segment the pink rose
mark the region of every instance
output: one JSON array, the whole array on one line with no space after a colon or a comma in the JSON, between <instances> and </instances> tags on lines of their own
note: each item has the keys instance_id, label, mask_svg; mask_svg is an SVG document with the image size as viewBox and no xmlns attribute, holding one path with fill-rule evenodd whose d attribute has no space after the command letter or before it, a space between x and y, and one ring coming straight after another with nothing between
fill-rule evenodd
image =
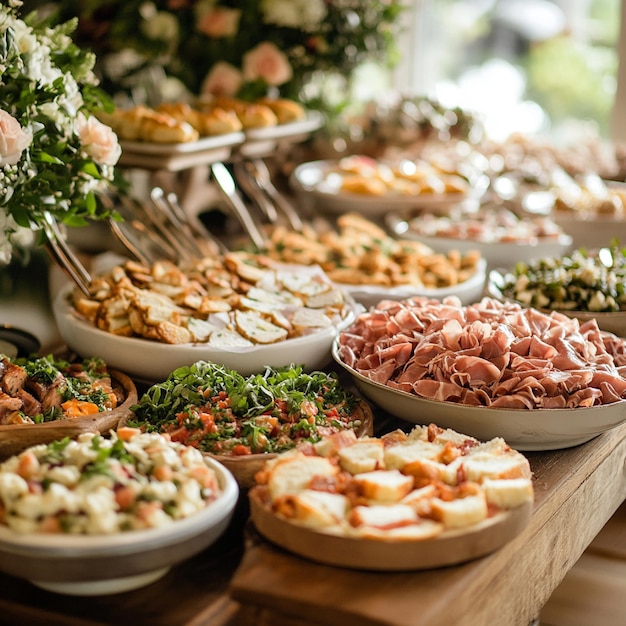
<instances>
[{"instance_id":1,"label":"pink rose","mask_svg":"<svg viewBox=\"0 0 626 626\"><path fill-rule=\"evenodd\" d=\"M201 94L207 94L225 96L235 96L240 88L243 79L240 71L229 63L223 62L217 62L212 68L203 81L201 88Z\"/></svg>"},{"instance_id":2,"label":"pink rose","mask_svg":"<svg viewBox=\"0 0 626 626\"><path fill-rule=\"evenodd\" d=\"M14 117L0 108L0 165L13 165L17 164L23 152L30 144L32 140L31 134L25 131Z\"/></svg>"},{"instance_id":3,"label":"pink rose","mask_svg":"<svg viewBox=\"0 0 626 626\"><path fill-rule=\"evenodd\" d=\"M231 9L223 7L216 7L211 9L202 15L197 24L197 30L202 33L210 37L217 38L222 38L235 35L238 31L241 14L241 10Z\"/></svg>"},{"instance_id":4,"label":"pink rose","mask_svg":"<svg viewBox=\"0 0 626 626\"><path fill-rule=\"evenodd\" d=\"M280 51L275 45L269 42L263 42L245 54L243 58L243 73L246 80L251 81L262 79L269 85L277 86L289 81L292 77L292 69L285 54Z\"/></svg>"},{"instance_id":5,"label":"pink rose","mask_svg":"<svg viewBox=\"0 0 626 626\"><path fill-rule=\"evenodd\" d=\"M83 115L80 115L77 122L77 128L79 136L84 152L96 162L105 165L115 165L121 154L121 148L118 142L117 136L110 127L102 123L94 115L87 118Z\"/></svg>"}]
</instances>

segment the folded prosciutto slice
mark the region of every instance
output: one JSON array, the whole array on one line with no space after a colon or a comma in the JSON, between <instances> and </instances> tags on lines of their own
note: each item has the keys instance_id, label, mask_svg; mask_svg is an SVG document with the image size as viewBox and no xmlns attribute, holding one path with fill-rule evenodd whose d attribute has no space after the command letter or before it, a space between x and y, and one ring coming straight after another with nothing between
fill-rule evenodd
<instances>
[{"instance_id":1,"label":"folded prosciutto slice","mask_svg":"<svg viewBox=\"0 0 626 626\"><path fill-rule=\"evenodd\" d=\"M515 303L486 298L472 305L462 306L458 298L450 297L440 301L419 296L402 301L386 300L359 316L352 325L339 335L338 356L345 364L375 382L429 399L496 408L545 409L587 407L616 402L626 398L626 340L600 330L595 319L582 323L557 312L547 314Z\"/></svg>"}]
</instances>

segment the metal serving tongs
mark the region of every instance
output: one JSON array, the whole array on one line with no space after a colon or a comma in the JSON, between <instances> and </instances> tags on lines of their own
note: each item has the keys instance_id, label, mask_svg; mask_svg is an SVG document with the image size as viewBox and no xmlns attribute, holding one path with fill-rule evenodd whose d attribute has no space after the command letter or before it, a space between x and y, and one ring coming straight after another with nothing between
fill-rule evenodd
<instances>
[{"instance_id":1,"label":"metal serving tongs","mask_svg":"<svg viewBox=\"0 0 626 626\"><path fill-rule=\"evenodd\" d=\"M296 231L301 232L303 228L302 220L291 204L272 182L270 173L265 161L261 158L238 160L234 165L237 180L242 186L245 192L254 200L270 223L275 224L283 217L291 228Z\"/></svg>"},{"instance_id":2,"label":"metal serving tongs","mask_svg":"<svg viewBox=\"0 0 626 626\"><path fill-rule=\"evenodd\" d=\"M90 296L89 288L92 281L90 274L68 245L62 232L53 216L45 210L43 228L46 238L46 247L49 253L68 277L72 279L85 295Z\"/></svg>"},{"instance_id":3,"label":"metal serving tongs","mask_svg":"<svg viewBox=\"0 0 626 626\"><path fill-rule=\"evenodd\" d=\"M140 208L138 203L125 201L118 195L115 200L106 195L102 199L111 212L116 211L121 216L122 222L111 216L108 221L111 230L114 235L133 256L145 265L150 265L158 259L168 259L174 261L178 260L178 254L150 223L148 218Z\"/></svg>"},{"instance_id":4,"label":"metal serving tongs","mask_svg":"<svg viewBox=\"0 0 626 626\"><path fill-rule=\"evenodd\" d=\"M251 178L262 193L263 192L273 205L284 217L292 228L301 233L303 229L303 223L300 217L294 208L284 195L275 187L272 181L270 172L263 158L245 159L243 163Z\"/></svg>"},{"instance_id":5,"label":"metal serving tongs","mask_svg":"<svg viewBox=\"0 0 626 626\"><path fill-rule=\"evenodd\" d=\"M250 197L259 208L266 219L272 224L277 224L279 217L277 207L262 187L255 175L254 168L250 168L248 159L243 159L234 163L233 167L236 181L241 187L248 197Z\"/></svg>"},{"instance_id":6,"label":"metal serving tongs","mask_svg":"<svg viewBox=\"0 0 626 626\"><path fill-rule=\"evenodd\" d=\"M223 254L228 252L228 248L203 225L199 220L195 220L187 214L180 204L177 195L172 192L166 194L162 188L156 187L151 189L150 196L153 203L167 218L175 228L182 242L187 245L196 257L211 256L217 251Z\"/></svg>"},{"instance_id":7,"label":"metal serving tongs","mask_svg":"<svg viewBox=\"0 0 626 626\"><path fill-rule=\"evenodd\" d=\"M212 175L223 197L227 202L244 229L247 233L258 250L263 250L267 248L267 241L266 237L258 226L247 208L236 187L235 181L231 174L223 163L216 162L210 165Z\"/></svg>"}]
</instances>

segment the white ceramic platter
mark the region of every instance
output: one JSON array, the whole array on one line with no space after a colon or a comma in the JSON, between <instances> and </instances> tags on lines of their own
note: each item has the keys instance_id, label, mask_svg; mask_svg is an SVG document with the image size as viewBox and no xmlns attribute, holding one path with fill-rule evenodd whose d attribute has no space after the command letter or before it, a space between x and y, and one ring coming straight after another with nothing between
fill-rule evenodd
<instances>
[{"instance_id":1,"label":"white ceramic platter","mask_svg":"<svg viewBox=\"0 0 626 626\"><path fill-rule=\"evenodd\" d=\"M305 138L312 132L322 127L324 122L324 118L322 114L316 111L309 111L306 118L304 120L260 128L252 128L244 130L247 140L273 140L298 139Z\"/></svg>"},{"instance_id":2,"label":"white ceramic platter","mask_svg":"<svg viewBox=\"0 0 626 626\"><path fill-rule=\"evenodd\" d=\"M609 246L614 239L618 239L621 245L626 244L626 221L625 217L605 216L601 215L595 216L580 216L566 212L552 211L551 217L555 223L561 227L563 231L572 237L572 248L578 248L582 247L593 249Z\"/></svg>"},{"instance_id":3,"label":"white ceramic platter","mask_svg":"<svg viewBox=\"0 0 626 626\"><path fill-rule=\"evenodd\" d=\"M501 409L477 407L426 399L374 382L345 364L338 355L338 340L333 343L332 354L337 363L351 375L356 385L365 397L388 413L409 422L417 424L428 424L432 422L467 434L481 440L489 440L495 437L502 437L512 448L528 451L554 450L572 447L587 442L602 433L626 421L626 401L586 408L566 409Z\"/></svg>"},{"instance_id":4,"label":"white ceramic platter","mask_svg":"<svg viewBox=\"0 0 626 626\"><path fill-rule=\"evenodd\" d=\"M57 294L53 304L53 311L60 334L69 348L84 357L99 356L110 366L119 370L138 380L146 382L159 382L165 380L174 369L203 360L219 363L244 375L249 375L263 370L265 366L280 367L294 363L303 365L307 371L324 367L332 360L330 353L332 342L338 332L354 320L356 308L346 315L340 324L327 327L307 335L275 343L242 348L220 349L201 343L192 343L172 345L140 338L118 336L96 328L77 314L69 302L68 297L74 288L74 284L69 284Z\"/></svg>"},{"instance_id":5,"label":"white ceramic platter","mask_svg":"<svg viewBox=\"0 0 626 626\"><path fill-rule=\"evenodd\" d=\"M353 299L367 308L377 305L380 301L388 299L393 300L401 300L412 297L421 296L440 300L449 296L457 296L463 305L468 305L480 300L484 293L486 277L486 260L480 259L475 274L464 282L452 286L434 289L414 286L407 286L389 287L369 285L348 285L340 284L339 286L351 295Z\"/></svg>"},{"instance_id":6,"label":"white ceramic platter","mask_svg":"<svg viewBox=\"0 0 626 626\"><path fill-rule=\"evenodd\" d=\"M210 137L203 137L197 141L171 144L162 144L149 142L121 141L122 152L119 163L120 165L153 169L160 169L172 171L179 171L193 166L210 164L215 162L228 160L232 154L233 148L243 143L245 139L244 133L236 132Z\"/></svg>"},{"instance_id":7,"label":"white ceramic platter","mask_svg":"<svg viewBox=\"0 0 626 626\"><path fill-rule=\"evenodd\" d=\"M287 146L305 141L313 132L321 128L324 123L324 118L321 113L314 111L309 111L305 120L260 128L253 128L244 130L246 141L237 149L240 155L247 158L255 158L268 156L276 151L278 145Z\"/></svg>"},{"instance_id":8,"label":"white ceramic platter","mask_svg":"<svg viewBox=\"0 0 626 626\"><path fill-rule=\"evenodd\" d=\"M395 235L420 242L430 247L437 252L445 253L456 250L464 254L478 249L490 268L501 267L506 267L518 262L529 262L536 259L551 257L561 257L572 248L573 240L571 236L564 234L558 237L539 240L532 242L485 242L476 240L447 237L421 235L408 227L407 222L397 217L390 216L387 221Z\"/></svg>"},{"instance_id":9,"label":"white ceramic platter","mask_svg":"<svg viewBox=\"0 0 626 626\"><path fill-rule=\"evenodd\" d=\"M339 191L340 175L333 177L328 174L338 166L334 161L314 161L299 165L294 171L290 180L292 187L300 198L311 207L325 213L339 214L352 211L356 211L369 218L382 218L391 210L405 210L449 205L457 203L467 198L467 194L461 193L409 195L394 194L390 193L382 196L376 196Z\"/></svg>"}]
</instances>

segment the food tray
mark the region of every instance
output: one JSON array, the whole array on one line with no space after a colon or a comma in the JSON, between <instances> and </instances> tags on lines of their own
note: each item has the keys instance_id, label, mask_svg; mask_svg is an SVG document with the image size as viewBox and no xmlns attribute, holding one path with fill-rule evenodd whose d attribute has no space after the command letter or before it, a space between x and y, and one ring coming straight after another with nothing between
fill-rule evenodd
<instances>
[{"instance_id":1,"label":"food tray","mask_svg":"<svg viewBox=\"0 0 626 626\"><path fill-rule=\"evenodd\" d=\"M411 541L395 541L371 540L333 535L292 523L268 511L254 494L250 494L251 518L258 532L272 543L311 560L335 566L376 571L404 571L428 569L462 563L485 555L497 549L512 539L522 531L530 519L534 503L530 501L512 510L502 511L478 524L467 528L448 530L436 538Z\"/></svg>"},{"instance_id":2,"label":"food tray","mask_svg":"<svg viewBox=\"0 0 626 626\"><path fill-rule=\"evenodd\" d=\"M161 144L148 142L126 141L120 141L122 152L119 162L119 166L138 167L148 169L178 171L195 166L228 160L231 156L234 147L243 143L245 139L244 133L236 132L212 137L204 137L197 141L171 144Z\"/></svg>"}]
</instances>

